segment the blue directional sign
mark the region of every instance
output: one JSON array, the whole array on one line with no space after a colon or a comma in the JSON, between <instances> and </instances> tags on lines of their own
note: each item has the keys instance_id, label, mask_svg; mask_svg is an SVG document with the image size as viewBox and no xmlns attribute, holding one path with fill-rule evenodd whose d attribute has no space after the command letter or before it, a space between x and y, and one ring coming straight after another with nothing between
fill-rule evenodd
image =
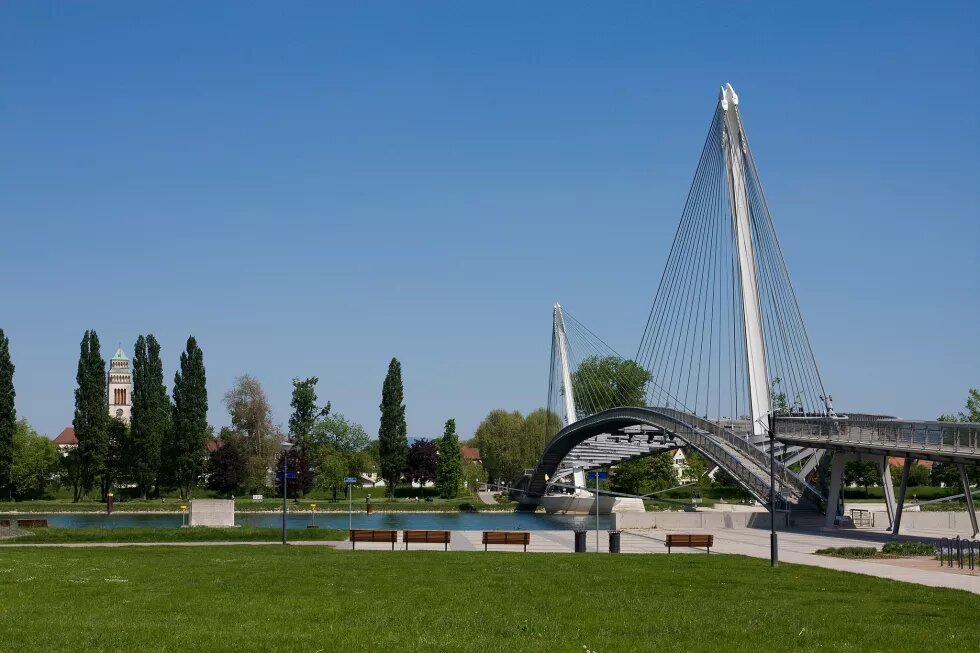
<instances>
[{"instance_id":1,"label":"blue directional sign","mask_svg":"<svg viewBox=\"0 0 980 653\"><path fill-rule=\"evenodd\" d=\"M345 477L343 481L347 484L356 484L357 482L357 478L355 477Z\"/></svg>"},{"instance_id":2,"label":"blue directional sign","mask_svg":"<svg viewBox=\"0 0 980 653\"><path fill-rule=\"evenodd\" d=\"M608 480L608 472L604 471L592 471L587 473L587 479L592 481L597 480Z\"/></svg>"},{"instance_id":3,"label":"blue directional sign","mask_svg":"<svg viewBox=\"0 0 980 653\"><path fill-rule=\"evenodd\" d=\"M298 474L294 471L286 471L286 479L289 480L296 479ZM282 480L282 472L276 472L276 480Z\"/></svg>"}]
</instances>

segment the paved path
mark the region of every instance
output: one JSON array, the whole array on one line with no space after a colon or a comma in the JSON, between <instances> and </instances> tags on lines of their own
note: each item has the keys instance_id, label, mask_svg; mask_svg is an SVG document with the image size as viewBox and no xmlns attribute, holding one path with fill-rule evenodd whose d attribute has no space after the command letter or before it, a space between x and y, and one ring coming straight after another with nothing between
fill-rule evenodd
<instances>
[{"instance_id":1,"label":"paved path","mask_svg":"<svg viewBox=\"0 0 980 653\"><path fill-rule=\"evenodd\" d=\"M483 503L491 505L497 504L494 493L487 491L479 491L478 496Z\"/></svg>"}]
</instances>

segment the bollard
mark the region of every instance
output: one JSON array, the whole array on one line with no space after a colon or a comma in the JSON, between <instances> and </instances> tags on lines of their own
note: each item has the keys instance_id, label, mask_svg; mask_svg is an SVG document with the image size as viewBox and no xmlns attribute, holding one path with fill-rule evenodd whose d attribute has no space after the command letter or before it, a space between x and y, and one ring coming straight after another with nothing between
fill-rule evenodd
<instances>
[{"instance_id":1,"label":"bollard","mask_svg":"<svg viewBox=\"0 0 980 653\"><path fill-rule=\"evenodd\" d=\"M106 508L107 510L107 514L111 515L113 510L114 497L113 493L108 493L107 498Z\"/></svg>"},{"instance_id":2,"label":"bollard","mask_svg":"<svg viewBox=\"0 0 980 653\"><path fill-rule=\"evenodd\" d=\"M574 530L574 552L579 553L586 552L586 536L588 531L584 530Z\"/></svg>"},{"instance_id":3,"label":"bollard","mask_svg":"<svg viewBox=\"0 0 980 653\"><path fill-rule=\"evenodd\" d=\"M372 497L368 496L366 498L366 513L368 514L372 514L373 508L371 498Z\"/></svg>"}]
</instances>

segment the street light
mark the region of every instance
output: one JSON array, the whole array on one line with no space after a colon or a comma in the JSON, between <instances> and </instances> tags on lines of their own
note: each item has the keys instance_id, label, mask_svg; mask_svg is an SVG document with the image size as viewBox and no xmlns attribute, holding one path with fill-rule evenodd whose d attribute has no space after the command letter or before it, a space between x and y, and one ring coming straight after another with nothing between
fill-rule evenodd
<instances>
[{"instance_id":1,"label":"street light","mask_svg":"<svg viewBox=\"0 0 980 653\"><path fill-rule=\"evenodd\" d=\"M770 412L768 416L769 446L770 462L770 504L771 538L771 567L778 567L778 545L775 521L776 515L775 470L775 412Z\"/></svg>"},{"instance_id":2,"label":"street light","mask_svg":"<svg viewBox=\"0 0 980 653\"><path fill-rule=\"evenodd\" d=\"M280 448L282 452L282 470L283 496L282 523L282 544L286 546L287 542L287 485L288 481L287 474L287 454L294 444L285 440L280 443Z\"/></svg>"}]
</instances>

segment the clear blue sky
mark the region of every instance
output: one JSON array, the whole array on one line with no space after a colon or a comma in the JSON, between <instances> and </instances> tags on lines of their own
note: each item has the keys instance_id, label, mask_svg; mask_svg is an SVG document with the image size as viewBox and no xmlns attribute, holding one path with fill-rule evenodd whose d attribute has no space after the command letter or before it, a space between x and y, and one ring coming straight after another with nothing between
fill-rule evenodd
<instances>
[{"instance_id":1,"label":"clear blue sky","mask_svg":"<svg viewBox=\"0 0 980 653\"><path fill-rule=\"evenodd\" d=\"M531 410L546 401L552 302L559 301L622 353L635 351L722 82L733 83L824 378L839 407L930 418L962 407L969 386L980 386L980 102L977 3L679 3L493 2L249 3L7 2L0 9L0 324L12 340L18 412L52 437L71 421L78 346L84 328L97 328L107 359L120 341L130 356L137 334L155 332L163 346L169 384L186 335L194 333L205 352L213 424L228 423L220 400L235 376L247 372L259 378L271 397L277 422L286 423L292 377L320 376L320 396L376 434L381 384L391 355L402 360L410 435L436 436L449 416L467 437L491 408Z\"/></svg>"}]
</instances>

